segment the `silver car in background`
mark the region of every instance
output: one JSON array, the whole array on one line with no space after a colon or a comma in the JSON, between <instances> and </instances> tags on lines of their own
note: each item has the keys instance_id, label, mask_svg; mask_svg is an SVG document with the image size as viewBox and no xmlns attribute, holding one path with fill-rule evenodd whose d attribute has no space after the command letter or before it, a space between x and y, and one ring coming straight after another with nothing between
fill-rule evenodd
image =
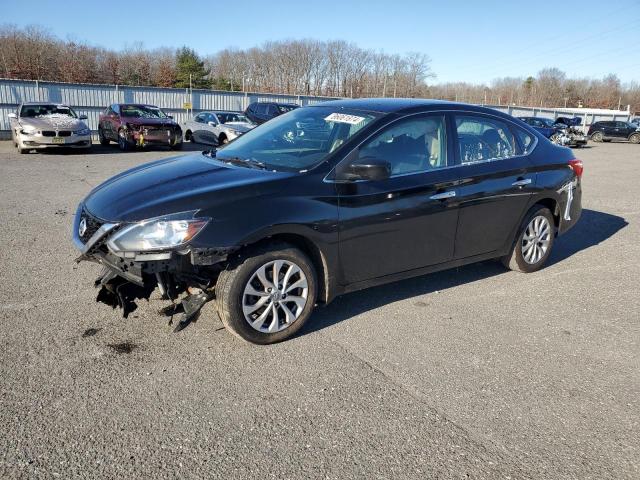
<instances>
[{"instance_id":1,"label":"silver car in background","mask_svg":"<svg viewBox=\"0 0 640 480\"><path fill-rule=\"evenodd\" d=\"M84 115L78 116L72 108L66 105L47 102L29 102L20 105L16 114L8 114L13 143L20 153L27 153L32 150L56 147L63 147L89 149L92 145L91 136L91 131L84 121L87 117Z\"/></svg>"},{"instance_id":2,"label":"silver car in background","mask_svg":"<svg viewBox=\"0 0 640 480\"><path fill-rule=\"evenodd\" d=\"M215 145L223 145L243 134L256 126L242 113L226 111L210 111L199 113L191 119L186 121L182 126L185 141L190 141L198 143L203 143Z\"/></svg>"}]
</instances>

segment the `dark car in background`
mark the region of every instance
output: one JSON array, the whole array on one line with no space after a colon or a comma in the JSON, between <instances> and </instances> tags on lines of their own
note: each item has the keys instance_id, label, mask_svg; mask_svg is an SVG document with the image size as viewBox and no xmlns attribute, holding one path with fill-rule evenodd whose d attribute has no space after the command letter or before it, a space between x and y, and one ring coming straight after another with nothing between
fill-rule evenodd
<instances>
[{"instance_id":1,"label":"dark car in background","mask_svg":"<svg viewBox=\"0 0 640 480\"><path fill-rule=\"evenodd\" d=\"M627 140L631 143L638 144L640 143L640 126L631 122L619 121L600 121L592 124L589 129L588 134L591 139L596 142L609 142L613 140Z\"/></svg>"},{"instance_id":2,"label":"dark car in background","mask_svg":"<svg viewBox=\"0 0 640 480\"><path fill-rule=\"evenodd\" d=\"M271 119L295 109L299 108L299 105L290 103L266 102L252 102L247 108L244 113L247 118L257 125L261 124Z\"/></svg>"},{"instance_id":3,"label":"dark car in background","mask_svg":"<svg viewBox=\"0 0 640 480\"><path fill-rule=\"evenodd\" d=\"M98 300L131 313L137 299L148 298L157 287L165 299L181 304L181 326L206 302L212 299L224 324L231 332L250 342L265 344L280 341L296 333L310 316L317 303L327 303L340 294L497 257L510 269L527 273L539 270L550 256L556 238L576 224L581 214L581 178L584 167L571 150L548 143L538 131L510 116L488 108L456 103L408 99L358 99L326 102L296 110L249 131L220 149L160 160L122 172L93 189L78 207L72 231L81 259L98 263L104 269L96 284L100 289Z\"/></svg>"},{"instance_id":4,"label":"dark car in background","mask_svg":"<svg viewBox=\"0 0 640 480\"><path fill-rule=\"evenodd\" d=\"M173 120L172 116L166 114L163 110L156 106L144 104L112 104L99 116L98 133L100 144L106 146L112 141L117 142L120 149L124 151L139 147L143 147L151 145L167 146L173 149L182 149L182 128Z\"/></svg>"},{"instance_id":5,"label":"dark car in background","mask_svg":"<svg viewBox=\"0 0 640 480\"><path fill-rule=\"evenodd\" d=\"M558 117L556 120L542 117L517 117L532 127L554 143L565 146L579 147L587 144L588 140L587 136L577 128L581 123L579 118Z\"/></svg>"}]
</instances>

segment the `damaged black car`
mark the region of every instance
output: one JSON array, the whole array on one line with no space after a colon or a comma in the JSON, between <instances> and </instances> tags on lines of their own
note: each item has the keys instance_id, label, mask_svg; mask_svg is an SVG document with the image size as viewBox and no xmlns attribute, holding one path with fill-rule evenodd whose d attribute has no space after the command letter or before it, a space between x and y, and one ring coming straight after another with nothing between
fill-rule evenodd
<instances>
[{"instance_id":1,"label":"damaged black car","mask_svg":"<svg viewBox=\"0 0 640 480\"><path fill-rule=\"evenodd\" d=\"M213 301L219 316L229 331L250 342L264 344L285 340L300 330L317 304L328 304L336 295L469 263L496 258L512 270L529 273L541 268L549 257L556 239L580 219L582 162L568 149L552 144L543 135L513 117L482 107L444 102L404 99L364 99L333 101L294 110L253 129L220 149L160 160L125 171L93 189L79 205L73 227L74 242L81 253L77 260L95 262L103 267L97 280L98 300L121 310L126 317L158 288L179 331L195 319L204 303Z\"/></svg>"}]
</instances>

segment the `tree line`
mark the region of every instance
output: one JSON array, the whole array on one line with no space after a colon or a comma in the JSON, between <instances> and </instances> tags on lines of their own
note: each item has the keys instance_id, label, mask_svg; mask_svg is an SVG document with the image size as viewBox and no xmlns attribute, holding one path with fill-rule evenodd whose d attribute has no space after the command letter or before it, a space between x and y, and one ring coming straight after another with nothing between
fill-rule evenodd
<instances>
[{"instance_id":1,"label":"tree line","mask_svg":"<svg viewBox=\"0 0 640 480\"><path fill-rule=\"evenodd\" d=\"M40 27L32 26L21 29L7 24L0 28L0 77L8 78L70 82L168 87L187 87L236 91L253 91L299 95L354 97L421 97L454 100L472 103L555 107L572 106L615 108L631 104L633 110L640 110L640 86L637 82L623 85L615 74L610 74L600 79L569 78L557 68L546 68L534 76L499 78L487 85L464 82L434 84L429 56L416 52L402 55L371 51L342 40L321 41L308 39L267 42L261 46L247 49L228 48L204 58L188 47L148 49L138 42L118 52L73 40L61 40Z\"/></svg>"}]
</instances>

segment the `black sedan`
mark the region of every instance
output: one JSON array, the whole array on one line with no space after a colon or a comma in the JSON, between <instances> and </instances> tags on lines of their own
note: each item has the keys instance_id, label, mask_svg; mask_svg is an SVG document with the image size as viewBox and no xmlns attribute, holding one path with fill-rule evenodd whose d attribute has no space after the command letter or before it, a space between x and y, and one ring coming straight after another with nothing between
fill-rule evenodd
<instances>
[{"instance_id":1,"label":"black sedan","mask_svg":"<svg viewBox=\"0 0 640 480\"><path fill-rule=\"evenodd\" d=\"M96 187L79 205L72 234L83 259L103 265L98 299L129 313L139 298L147 298L156 288L175 304L180 300L178 329L185 327L206 301L213 300L225 327L247 341L262 344L280 341L298 332L316 307L348 292L496 257L512 270L529 273L540 269L550 256L556 237L575 225L581 214L581 186L582 164L569 149L555 145L521 121L488 108L435 101L391 99L339 100L294 110L250 131L219 150L162 160L130 169Z\"/></svg>"}]
</instances>

